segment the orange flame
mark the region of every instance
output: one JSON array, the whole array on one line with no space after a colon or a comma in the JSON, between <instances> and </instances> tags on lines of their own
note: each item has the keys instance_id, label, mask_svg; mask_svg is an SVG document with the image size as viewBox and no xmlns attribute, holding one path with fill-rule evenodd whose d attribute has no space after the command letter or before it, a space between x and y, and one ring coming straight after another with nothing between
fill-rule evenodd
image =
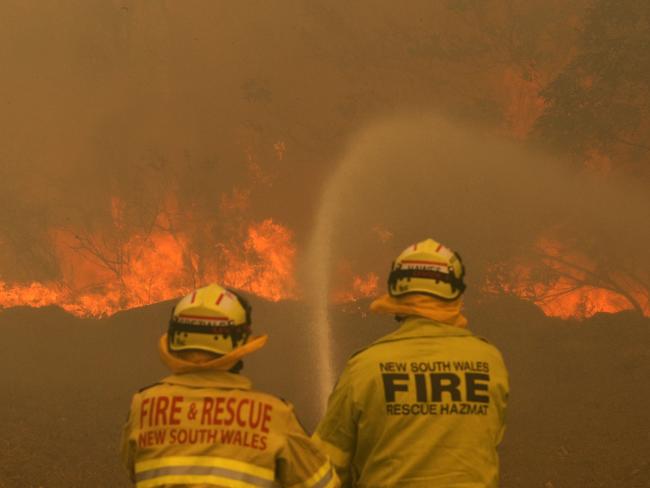
<instances>
[{"instance_id":1,"label":"orange flame","mask_svg":"<svg viewBox=\"0 0 650 488\"><path fill-rule=\"evenodd\" d=\"M253 224L248 227L248 237L241 250L223 250L230 262L222 274L215 270L215 277L221 275L223 284L248 291L273 301L296 297L294 271L294 262L296 251L293 241L293 234L287 228L275 223L270 218L258 224Z\"/></svg>"},{"instance_id":2,"label":"orange flame","mask_svg":"<svg viewBox=\"0 0 650 488\"><path fill-rule=\"evenodd\" d=\"M61 286L54 284L45 284L34 282L23 285L9 285L3 281L0 281L0 299L2 308L22 306L41 307L59 303L66 294L65 289Z\"/></svg>"},{"instance_id":3,"label":"orange flame","mask_svg":"<svg viewBox=\"0 0 650 488\"><path fill-rule=\"evenodd\" d=\"M587 286L567 292L563 291L572 285L564 280L560 280L554 284L554 289L545 290L552 298L539 299L534 302L547 316L558 317L565 319L572 318L588 318L600 312L615 313L633 308L629 301L620 294L604 289Z\"/></svg>"},{"instance_id":4,"label":"orange flame","mask_svg":"<svg viewBox=\"0 0 650 488\"><path fill-rule=\"evenodd\" d=\"M359 299L371 297L377 295L379 278L377 274L373 272L369 272L364 276L358 275L354 275L350 283L345 288L335 291L332 295L332 301L339 304L359 301Z\"/></svg>"},{"instance_id":5,"label":"orange flame","mask_svg":"<svg viewBox=\"0 0 650 488\"><path fill-rule=\"evenodd\" d=\"M61 275L57 281L25 284L0 282L0 308L19 306L39 307L56 304L76 316L101 317L111 315L121 310L137 307L178 297L205 283L216 282L253 293L263 298L274 301L295 297L294 263L296 251L292 231L270 219L248 224L239 244L236 238L229 244L217 244L213 262L201 267L199 256L192 251L189 237L180 230L172 234L167 215L161 212L156 221L155 230L149 233L133 233L122 240L110 239L99 233L88 236L77 235L67 230L58 229L51 232L51 240L57 256ZM122 219L123 206L117 198L110 203L114 227L109 231L117 236L124 227ZM235 193L233 200L225 203L231 208L243 205L242 194Z\"/></svg>"},{"instance_id":6,"label":"orange flame","mask_svg":"<svg viewBox=\"0 0 650 488\"><path fill-rule=\"evenodd\" d=\"M294 266L296 252L293 233L286 227L272 220L252 221L245 216L251 207L251 192L255 186L272 186L275 176L258 161L256 145L248 137L244 149L251 188L236 187L220 196L216 216L199 218L181 210L174 196L166 198L152 225L129 220L131 210L121 198L111 197L109 204L110 223L102 227L83 230L68 228L50 229L49 236L59 269L58 279L47 282L11 283L0 280L0 309L22 305L34 307L56 305L78 316L104 317L119 311L179 297L204 284L216 282L274 301L296 297ZM287 148L284 142L279 141L272 146L278 161L284 159ZM214 236L227 236L217 241Z\"/></svg>"},{"instance_id":7,"label":"orange flame","mask_svg":"<svg viewBox=\"0 0 650 488\"><path fill-rule=\"evenodd\" d=\"M522 262L512 261L493 266L491 270L491 276L496 277L487 281L484 291L494 294L510 294L532 302L540 308L546 316L559 317L564 319L573 318L582 319L590 317L600 312L613 313L638 308L645 316L650 316L650 302L647 290L629 281L617 271L610 272L606 280L608 287L598 285L603 280L596 274L594 264L586 257L576 253L569 253L559 242L547 239L539 239L537 246L542 254L538 262L533 262L529 259Z\"/></svg>"}]
</instances>

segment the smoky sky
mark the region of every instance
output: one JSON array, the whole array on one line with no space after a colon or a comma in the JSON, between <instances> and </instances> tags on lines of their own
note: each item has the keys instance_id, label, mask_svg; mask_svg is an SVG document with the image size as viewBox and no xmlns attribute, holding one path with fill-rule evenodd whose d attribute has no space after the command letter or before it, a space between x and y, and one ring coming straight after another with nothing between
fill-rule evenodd
<instances>
[{"instance_id":1,"label":"smoky sky","mask_svg":"<svg viewBox=\"0 0 650 488\"><path fill-rule=\"evenodd\" d=\"M572 260L574 252L580 253L595 261L605 261L603 267L609 270L632 270L645 277L650 265L645 247L650 237L646 223L650 218L650 197L642 184L574 169L537 149L493 135L483 127L464 124L431 114L411 113L396 115L371 125L352 138L329 189L334 203L327 222L332 228L333 260L352 260L361 269L377 270L377 262L383 262L381 277L386 277L392 259L410 244L431 237L458 251L467 265L469 282L475 287L480 287L491 264L531 255L541 238L554 239L565 245L563 259ZM391 237L381 239L387 231Z\"/></svg>"},{"instance_id":2,"label":"smoky sky","mask_svg":"<svg viewBox=\"0 0 650 488\"><path fill-rule=\"evenodd\" d=\"M520 70L524 79L529 63L552 75L567 59L566 44L575 41L575 17L581 15L587 2L522 2L415 1L400 5L387 1L341 2L85 1L7 0L0 7L0 131L0 225L2 252L0 275L5 279L38 279L54 273L48 241L48 228L90 228L110 221L110 198L117 197L145 223L167 196L173 195L181 208L191 208L195 215L214 215L222 196L237 187L251 192L250 219L272 218L294 230L299 249L306 248L325 182L334 172L356 135L397 113L439 113L459 126L479 125L503 133L513 95L503 84L504 69ZM421 235L420 222L431 228L431 214L445 222L434 235L462 249L466 241L495 240L494 236L533 235L538 226L578 210L590 223L592 196L582 200L564 179L559 186L544 162L530 162L527 155L514 155L510 149L487 150L477 134L472 141L452 130L452 146L435 143L416 131L413 142L398 122L395 135L406 139L390 142L391 134L381 132L382 141L369 140L364 171L375 186L363 186L379 207L406 189L388 182L405 178L399 167L415 172L415 188L425 192L421 203L413 206L414 217L398 218L397 208L373 212L366 203L353 215L364 229L369 221L389 227L403 244ZM433 150L453 151L462 145L473 148L456 167ZM488 217L470 216L472 209L486 201L499 203ZM634 227L624 227L635 214L620 212L623 220L612 222L634 233ZM470 254L478 259L483 251L470 245ZM393 152L389 162L385 157L380 147ZM280 157L275 145L280 142L285 149ZM492 174L501 174L506 180L491 180ZM344 222L339 233L344 235L349 227ZM513 161L526 157L520 167Z\"/></svg>"}]
</instances>

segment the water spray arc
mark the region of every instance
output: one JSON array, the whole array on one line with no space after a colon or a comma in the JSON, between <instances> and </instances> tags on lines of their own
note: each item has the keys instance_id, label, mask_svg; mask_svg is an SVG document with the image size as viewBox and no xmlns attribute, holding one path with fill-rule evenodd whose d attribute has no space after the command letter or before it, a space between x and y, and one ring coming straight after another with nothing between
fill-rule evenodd
<instances>
[{"instance_id":1,"label":"water spray arc","mask_svg":"<svg viewBox=\"0 0 650 488\"><path fill-rule=\"evenodd\" d=\"M329 301L330 268L332 259L331 250L333 213L335 212L334 203L331 198L337 177L335 173L325 187L316 219L309 250L309 262L311 271L313 315L310 324L312 328L313 349L316 355L316 360L318 375L318 401L319 417L323 413L326 400L334 380L332 357L332 341L328 307Z\"/></svg>"},{"instance_id":2,"label":"water spray arc","mask_svg":"<svg viewBox=\"0 0 650 488\"><path fill-rule=\"evenodd\" d=\"M494 275L495 263L514 271L513 277L505 276L505 288L499 293L508 293L531 301L528 290L547 294L556 306L553 315L583 317L588 304L590 313L631 309L620 292L606 295L598 280L588 281L580 273L570 285L578 290L570 296L563 291L569 288L556 280L539 281L530 270L540 270L548 274L555 270L546 263L559 254L551 250L540 254L538 243L559 236L558 243L575 244L572 250L558 256L590 271L590 260L580 259L583 253L597 263L625 262L633 270L647 270L647 233L637 223L647 221L648 197L635 183L612 177L605 181L601 177L572 169L563 162L528 146L500 136L490 128L452 120L433 114L411 113L375 121L355 135L323 189L307 256L311 285L313 357L318 369L319 406L322 410L335 378L338 350L334 348L330 311L333 272L341 255L352 262L388 263L380 249L398 251L394 246L416 242L426 236L442 239L454 249L460 249L471 272L469 282L476 292ZM396 240L381 248L370 228L377 222L396 236ZM647 287L637 293L647 315ZM598 279L601 271L594 268L591 273Z\"/></svg>"},{"instance_id":3,"label":"water spray arc","mask_svg":"<svg viewBox=\"0 0 650 488\"><path fill-rule=\"evenodd\" d=\"M311 271L310 277L313 296L311 298L313 308L311 321L313 344L318 372L318 402L319 414L324 413L327 399L335 382L335 375L332 332L329 316L331 273L334 265L333 252L334 230L342 209L341 199L350 174L355 166L355 160L351 158L345 158L339 163L337 168L326 182L321 198L316 217L308 252L308 260Z\"/></svg>"}]
</instances>

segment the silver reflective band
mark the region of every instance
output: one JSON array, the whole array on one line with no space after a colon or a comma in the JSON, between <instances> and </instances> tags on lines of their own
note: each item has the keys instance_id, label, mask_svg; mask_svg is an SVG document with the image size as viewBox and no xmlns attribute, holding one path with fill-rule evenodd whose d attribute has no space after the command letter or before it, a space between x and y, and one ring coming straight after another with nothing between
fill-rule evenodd
<instances>
[{"instance_id":1,"label":"silver reflective band","mask_svg":"<svg viewBox=\"0 0 650 488\"><path fill-rule=\"evenodd\" d=\"M136 483L154 479L160 477L180 475L203 476L217 476L246 483L252 485L262 487L271 487L276 486L274 481L265 479L246 473L218 467L204 466L171 466L167 467L162 467L140 472L136 474Z\"/></svg>"},{"instance_id":2,"label":"silver reflective band","mask_svg":"<svg viewBox=\"0 0 650 488\"><path fill-rule=\"evenodd\" d=\"M311 488L323 488L327 486L331 480L333 476L333 471L331 467L328 471L319 482L312 486Z\"/></svg>"}]
</instances>

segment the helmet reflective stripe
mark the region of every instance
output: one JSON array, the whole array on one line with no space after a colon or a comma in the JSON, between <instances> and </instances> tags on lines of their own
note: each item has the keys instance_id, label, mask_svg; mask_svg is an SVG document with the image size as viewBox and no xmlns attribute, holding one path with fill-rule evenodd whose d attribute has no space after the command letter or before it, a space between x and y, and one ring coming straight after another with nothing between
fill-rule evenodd
<instances>
[{"instance_id":1,"label":"helmet reflective stripe","mask_svg":"<svg viewBox=\"0 0 650 488\"><path fill-rule=\"evenodd\" d=\"M303 482L298 485L293 485L302 488L324 488L328 486L333 478L333 469L331 463L327 460L310 478Z\"/></svg>"},{"instance_id":2,"label":"helmet reflective stripe","mask_svg":"<svg viewBox=\"0 0 650 488\"><path fill-rule=\"evenodd\" d=\"M274 471L252 464L225 458L202 456L171 456L138 462L135 467L136 477L136 487L145 488L174 484L210 484L220 486L262 487L269 487L274 486Z\"/></svg>"},{"instance_id":3,"label":"helmet reflective stripe","mask_svg":"<svg viewBox=\"0 0 650 488\"><path fill-rule=\"evenodd\" d=\"M404 265L423 265L428 266L426 265L439 266L444 266L444 267L448 266L448 262L440 262L424 260L403 260L400 262Z\"/></svg>"},{"instance_id":4,"label":"helmet reflective stripe","mask_svg":"<svg viewBox=\"0 0 650 488\"><path fill-rule=\"evenodd\" d=\"M222 335L235 334L239 332L246 332L250 333L251 329L250 325L232 326L234 325L214 325L192 324L188 324L180 322L170 324L170 331L174 332L178 331L192 333L199 333L215 335L221 334Z\"/></svg>"},{"instance_id":5,"label":"helmet reflective stripe","mask_svg":"<svg viewBox=\"0 0 650 488\"><path fill-rule=\"evenodd\" d=\"M394 262L388 280L388 290L390 295L395 297L412 293L419 293L431 295L441 299L450 300L458 298L466 288L463 280L465 272L460 255L432 239L428 239L408 247Z\"/></svg>"},{"instance_id":6,"label":"helmet reflective stripe","mask_svg":"<svg viewBox=\"0 0 650 488\"><path fill-rule=\"evenodd\" d=\"M195 350L201 350L221 355L227 354L247 341L251 333L251 309L246 301L235 293L215 284L198 289L181 299L173 309L168 331L168 343L170 351Z\"/></svg>"},{"instance_id":7,"label":"helmet reflective stripe","mask_svg":"<svg viewBox=\"0 0 650 488\"><path fill-rule=\"evenodd\" d=\"M177 322L184 323L192 324L197 323L202 323L204 322L210 324L217 323L221 324L224 323L231 324L233 320L225 316L221 317L209 317L188 315L182 314L184 315L179 315L176 319Z\"/></svg>"}]
</instances>

